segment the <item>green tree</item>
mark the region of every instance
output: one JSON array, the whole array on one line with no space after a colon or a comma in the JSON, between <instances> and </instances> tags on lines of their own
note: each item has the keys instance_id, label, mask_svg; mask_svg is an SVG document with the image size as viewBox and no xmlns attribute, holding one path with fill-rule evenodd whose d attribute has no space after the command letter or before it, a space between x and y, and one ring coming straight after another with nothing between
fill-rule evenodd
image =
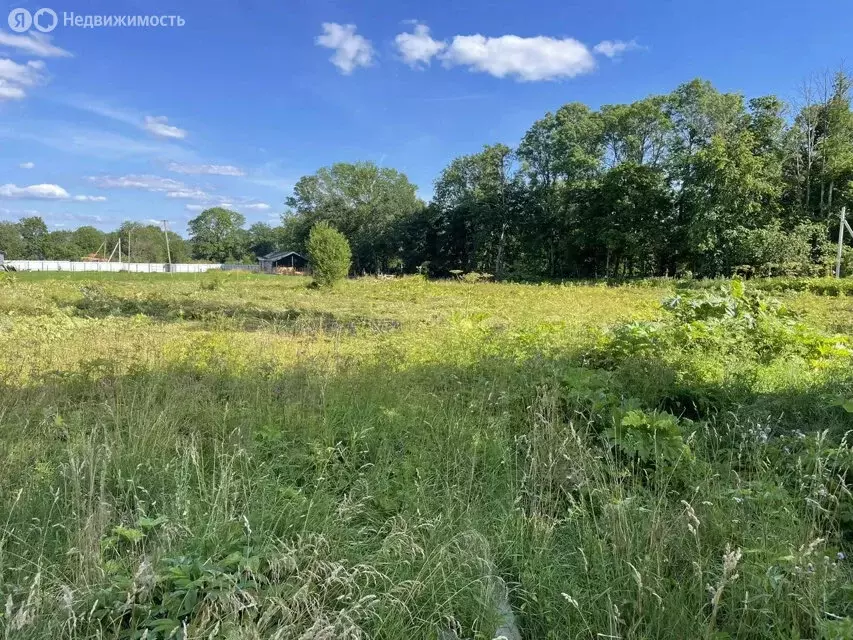
<instances>
[{"instance_id":1,"label":"green tree","mask_svg":"<svg viewBox=\"0 0 853 640\"><path fill-rule=\"evenodd\" d=\"M258 222L251 225L248 230L247 235L247 243L248 249L256 258L270 253L278 248L278 235L277 230L267 224Z\"/></svg>"},{"instance_id":2,"label":"green tree","mask_svg":"<svg viewBox=\"0 0 853 640\"><path fill-rule=\"evenodd\" d=\"M629 276L659 273L665 260L672 219L672 207L671 192L663 171L652 166L624 162L606 173L592 198L585 236L592 246L587 253L594 262L596 275L615 276Z\"/></svg>"},{"instance_id":3,"label":"green tree","mask_svg":"<svg viewBox=\"0 0 853 640\"><path fill-rule=\"evenodd\" d=\"M0 251L4 252L6 260L26 259L26 247L23 239L21 236L19 225L15 223L6 221L0 221Z\"/></svg>"},{"instance_id":4,"label":"green tree","mask_svg":"<svg viewBox=\"0 0 853 640\"><path fill-rule=\"evenodd\" d=\"M519 210L522 186L513 151L504 144L485 146L481 153L455 159L442 173L436 182L434 203L437 214L436 223L441 246L440 263L444 270L458 268L470 271L488 271L500 276L507 261L511 261L518 239Z\"/></svg>"},{"instance_id":5,"label":"green tree","mask_svg":"<svg viewBox=\"0 0 853 640\"><path fill-rule=\"evenodd\" d=\"M47 227L41 217L36 216L22 218L18 223L18 227L20 235L24 244L24 252L27 259L45 259L45 243L48 233Z\"/></svg>"},{"instance_id":6,"label":"green tree","mask_svg":"<svg viewBox=\"0 0 853 640\"><path fill-rule=\"evenodd\" d=\"M307 245L307 249L311 265L314 282L320 286L332 286L343 279L348 275L352 261L352 255L350 246L345 236L332 227L325 220L315 224L310 233Z\"/></svg>"},{"instance_id":7,"label":"green tree","mask_svg":"<svg viewBox=\"0 0 853 640\"><path fill-rule=\"evenodd\" d=\"M240 213L219 207L214 207L206 210L187 224L191 238L192 254L194 258L210 260L216 262L232 262L243 257L246 253L246 234L242 227L245 223L245 217Z\"/></svg>"},{"instance_id":8,"label":"green tree","mask_svg":"<svg viewBox=\"0 0 853 640\"><path fill-rule=\"evenodd\" d=\"M80 249L81 254L78 258L94 253L100 248L106 237L105 233L91 226L82 226L73 231L73 242Z\"/></svg>"},{"instance_id":9,"label":"green tree","mask_svg":"<svg viewBox=\"0 0 853 640\"><path fill-rule=\"evenodd\" d=\"M293 195L287 199L288 212L283 216L284 229L282 237L287 247L297 250L305 246L310 230L316 222L325 221L345 235L352 247L354 269L359 272L384 270L399 259L402 251L397 242L396 231L401 220L419 213L424 205L417 197L416 188L405 175L391 168L381 168L370 162L338 163L321 169L312 175L302 177L294 187Z\"/></svg>"},{"instance_id":10,"label":"green tree","mask_svg":"<svg viewBox=\"0 0 853 640\"><path fill-rule=\"evenodd\" d=\"M124 221L116 232L111 235L107 243L113 247L120 236L122 247L126 261L137 262L166 263L171 255L171 261L175 263L186 262L190 256L190 252L187 242L175 232L169 231L168 236L169 240L167 249L166 238L161 227L153 224L146 225L133 221Z\"/></svg>"},{"instance_id":11,"label":"green tree","mask_svg":"<svg viewBox=\"0 0 853 640\"><path fill-rule=\"evenodd\" d=\"M72 231L66 230L58 230L46 234L41 242L43 254L45 259L54 260L68 260L75 261L80 259L82 255L82 250L74 241L74 235Z\"/></svg>"}]
</instances>

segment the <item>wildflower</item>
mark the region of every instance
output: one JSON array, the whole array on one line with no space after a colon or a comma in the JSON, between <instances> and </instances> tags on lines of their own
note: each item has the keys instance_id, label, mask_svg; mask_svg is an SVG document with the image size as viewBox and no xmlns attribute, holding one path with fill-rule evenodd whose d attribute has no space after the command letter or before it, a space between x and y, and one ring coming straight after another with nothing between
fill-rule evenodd
<instances>
[{"instance_id":1,"label":"wildflower","mask_svg":"<svg viewBox=\"0 0 853 640\"><path fill-rule=\"evenodd\" d=\"M846 559L846 554L843 552L839 551L836 555L837 560L842 561Z\"/></svg>"}]
</instances>

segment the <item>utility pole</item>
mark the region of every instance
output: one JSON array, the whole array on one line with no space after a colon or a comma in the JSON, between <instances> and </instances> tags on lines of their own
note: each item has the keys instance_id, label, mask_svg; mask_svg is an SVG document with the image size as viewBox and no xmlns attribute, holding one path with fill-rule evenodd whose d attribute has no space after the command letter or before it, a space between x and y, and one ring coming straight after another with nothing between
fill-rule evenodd
<instances>
[{"instance_id":1,"label":"utility pole","mask_svg":"<svg viewBox=\"0 0 853 640\"><path fill-rule=\"evenodd\" d=\"M843 244L845 228L849 231L853 238L853 231L846 219L846 207L841 208L839 227L838 240L838 246L836 266L835 274L837 279L841 277L841 268L843 253Z\"/></svg>"},{"instance_id":2,"label":"utility pole","mask_svg":"<svg viewBox=\"0 0 853 640\"><path fill-rule=\"evenodd\" d=\"M163 226L163 230L165 238L167 251L167 258L169 267L168 268L170 273L172 272L171 267L171 258L169 241L168 230L168 220L162 220Z\"/></svg>"}]
</instances>

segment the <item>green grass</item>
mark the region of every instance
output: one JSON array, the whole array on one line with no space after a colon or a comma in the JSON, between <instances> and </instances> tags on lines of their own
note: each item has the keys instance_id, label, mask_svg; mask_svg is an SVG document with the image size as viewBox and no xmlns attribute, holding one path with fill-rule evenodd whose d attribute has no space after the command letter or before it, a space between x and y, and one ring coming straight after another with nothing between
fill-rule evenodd
<instances>
[{"instance_id":1,"label":"green grass","mask_svg":"<svg viewBox=\"0 0 853 640\"><path fill-rule=\"evenodd\" d=\"M0 630L8 638L491 638L508 624L504 599L523 638L853 638L853 572L849 559L853 517L849 486L853 456L845 435L853 421L843 402L853 399L852 325L836 318L838 299L785 291L779 294L800 319L761 310L715 320L671 316L659 303L675 292L666 282L635 286L474 284L362 278L330 291L310 290L305 279L241 274L21 274L0 280Z\"/></svg>"}]
</instances>

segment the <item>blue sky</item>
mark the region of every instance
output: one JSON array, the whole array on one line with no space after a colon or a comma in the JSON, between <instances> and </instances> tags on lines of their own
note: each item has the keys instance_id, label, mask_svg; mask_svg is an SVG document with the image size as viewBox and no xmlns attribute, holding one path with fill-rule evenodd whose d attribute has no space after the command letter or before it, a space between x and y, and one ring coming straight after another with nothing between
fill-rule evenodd
<instances>
[{"instance_id":1,"label":"blue sky","mask_svg":"<svg viewBox=\"0 0 853 640\"><path fill-rule=\"evenodd\" d=\"M0 6L0 220L39 214L55 229L88 224L109 230L124 220L169 220L173 229L185 234L186 222L203 207L224 204L244 213L249 221L277 222L290 189L299 177L336 161L369 160L404 171L428 200L435 177L452 158L498 141L514 146L535 119L569 101L581 101L595 107L665 92L695 77L708 78L721 90L795 98L798 87L809 74L835 68L850 56L853 4L844 2L702 2L439 0L434 2L295 0L284 2L197 0L178 2L127 0L41 3L21 0ZM104 27L89 29L64 25L63 13L79 15L175 15L186 21L182 27ZM33 13L47 5L60 16L53 32L13 32L5 19L11 10L22 7Z\"/></svg>"}]
</instances>

